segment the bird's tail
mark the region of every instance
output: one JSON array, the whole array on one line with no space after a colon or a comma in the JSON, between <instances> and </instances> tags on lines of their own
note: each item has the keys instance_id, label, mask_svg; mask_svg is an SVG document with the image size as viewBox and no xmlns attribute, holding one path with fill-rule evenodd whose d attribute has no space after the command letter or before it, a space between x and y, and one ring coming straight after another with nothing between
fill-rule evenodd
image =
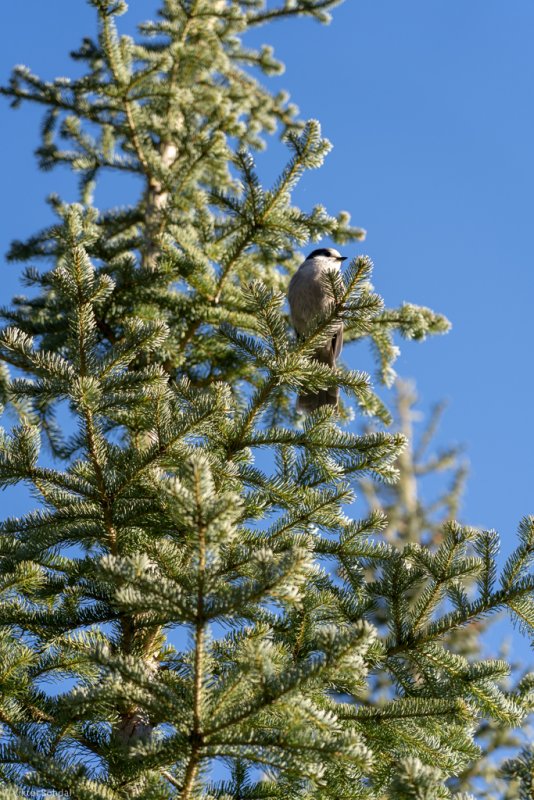
<instances>
[{"instance_id":1,"label":"bird's tail","mask_svg":"<svg viewBox=\"0 0 534 800\"><path fill-rule=\"evenodd\" d=\"M314 393L307 392L303 392L299 394L297 402L297 409L308 414L325 405L329 405L337 408L339 399L339 387L328 387L330 388L320 390Z\"/></svg>"},{"instance_id":2,"label":"bird's tail","mask_svg":"<svg viewBox=\"0 0 534 800\"><path fill-rule=\"evenodd\" d=\"M297 410L307 413L314 411L324 405L329 405L337 408L339 400L339 387L335 386L313 392L301 392L298 397L297 404ZM313 355L314 360L327 365L332 369L336 367L336 359L330 341L328 344L318 348Z\"/></svg>"}]
</instances>

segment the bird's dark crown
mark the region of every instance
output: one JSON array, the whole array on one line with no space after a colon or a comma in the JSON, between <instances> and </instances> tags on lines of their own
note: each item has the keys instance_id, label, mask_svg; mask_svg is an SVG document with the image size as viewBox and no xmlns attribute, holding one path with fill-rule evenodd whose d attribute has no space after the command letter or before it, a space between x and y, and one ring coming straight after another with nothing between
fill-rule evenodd
<instances>
[{"instance_id":1,"label":"bird's dark crown","mask_svg":"<svg viewBox=\"0 0 534 800\"><path fill-rule=\"evenodd\" d=\"M342 258L339 253L335 249L331 248L320 248L311 252L307 257L307 259L318 257L326 257L338 259Z\"/></svg>"}]
</instances>

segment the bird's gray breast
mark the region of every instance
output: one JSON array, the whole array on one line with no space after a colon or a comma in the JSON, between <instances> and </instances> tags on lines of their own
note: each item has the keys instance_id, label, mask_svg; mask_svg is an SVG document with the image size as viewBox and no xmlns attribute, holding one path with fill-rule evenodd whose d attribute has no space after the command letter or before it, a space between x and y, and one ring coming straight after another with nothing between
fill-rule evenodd
<instances>
[{"instance_id":1,"label":"bird's gray breast","mask_svg":"<svg viewBox=\"0 0 534 800\"><path fill-rule=\"evenodd\" d=\"M332 303L332 299L324 288L324 267L311 261L303 264L291 279L288 291L288 297L293 325L298 334L306 336L310 331L316 318L327 313Z\"/></svg>"}]
</instances>

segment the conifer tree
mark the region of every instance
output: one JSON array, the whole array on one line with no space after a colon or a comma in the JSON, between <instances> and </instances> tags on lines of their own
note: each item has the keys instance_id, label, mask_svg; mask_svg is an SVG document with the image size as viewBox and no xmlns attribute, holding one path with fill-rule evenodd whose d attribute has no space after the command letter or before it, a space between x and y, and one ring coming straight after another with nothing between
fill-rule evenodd
<instances>
[{"instance_id":1,"label":"conifer tree","mask_svg":"<svg viewBox=\"0 0 534 800\"><path fill-rule=\"evenodd\" d=\"M86 38L72 57L85 66L82 78L45 81L20 66L3 92L15 104L34 102L46 109L38 161L44 170L67 163L80 177L80 202L71 206L52 195L56 224L11 247L9 259L30 262L23 275L33 294L5 308L0 353L5 369L1 394L19 421L0 443L0 483L27 483L39 502L35 510L1 523L0 670L0 778L13 799L44 791L86 800L134 798L449 798L446 780L479 756L472 736L481 717L520 725L532 700L527 687L509 694L498 683L509 667L501 660L470 660L446 647L447 634L504 607L528 630L534 625L532 560L534 520L521 522L518 547L497 577L495 536L448 522L435 553L413 542L401 549L380 537L388 521L380 511L359 519L353 491L360 475L393 482L405 437L382 430L361 435L346 426L352 408L387 425L391 417L362 372L319 365L308 357L342 319L348 342L367 338L377 352L382 379L391 379L395 332L415 340L448 329L444 317L412 304L389 310L370 284L371 263L362 255L328 283L332 309L305 341L295 341L283 308L287 281L309 241L327 237L343 245L363 238L344 212L331 217L321 205L305 212L292 204L291 191L307 170L319 167L330 147L315 121L301 123L285 95L273 96L249 70L268 75L280 69L269 47L253 52L242 45L243 31L272 20L304 14L324 22L335 0L164 0L156 21L142 25L136 41L118 33L123 0L93 0L99 35ZM127 208L96 209L92 188L105 171L136 174L144 187ZM288 160L273 188L263 188L252 155L277 128L288 146ZM301 385L313 390L339 384L347 398L339 414L326 407L303 419L296 415L293 396ZM366 689L377 674L388 674L393 691L379 702ZM56 694L44 690L45 682L69 676L72 688ZM77 427L71 436L63 434L65 404ZM377 608L385 613L387 632L372 624ZM464 589L475 576L479 590L472 597ZM367 579L369 564L378 565L373 581Z\"/></svg>"}]
</instances>

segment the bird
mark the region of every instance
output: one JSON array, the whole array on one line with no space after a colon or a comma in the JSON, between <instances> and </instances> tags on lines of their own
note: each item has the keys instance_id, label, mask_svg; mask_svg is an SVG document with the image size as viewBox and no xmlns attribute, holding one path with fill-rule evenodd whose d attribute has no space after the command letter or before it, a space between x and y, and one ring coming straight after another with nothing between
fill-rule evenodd
<instances>
[{"instance_id":1,"label":"bird","mask_svg":"<svg viewBox=\"0 0 534 800\"><path fill-rule=\"evenodd\" d=\"M311 252L290 280L288 291L288 298L292 323L298 338L304 338L311 333L318 316L327 314L332 304L332 298L324 284L324 273L329 270L339 271L341 264L348 257L342 256L335 248L319 248ZM297 410L309 413L325 405L338 406L339 388L335 386L313 392L300 392L297 403ZM341 353L343 342L343 322L340 322L336 331L327 341L316 349L312 358L320 363L326 364L335 369L337 359Z\"/></svg>"}]
</instances>

